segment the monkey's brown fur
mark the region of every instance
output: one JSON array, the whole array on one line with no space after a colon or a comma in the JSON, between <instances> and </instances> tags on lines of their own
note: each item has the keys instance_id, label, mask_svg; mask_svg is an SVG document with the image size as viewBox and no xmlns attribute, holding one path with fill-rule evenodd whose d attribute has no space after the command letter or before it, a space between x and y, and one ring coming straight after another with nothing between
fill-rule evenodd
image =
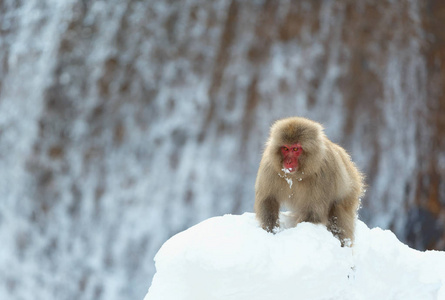
<instances>
[{"instance_id":1,"label":"monkey's brown fur","mask_svg":"<svg viewBox=\"0 0 445 300\"><path fill-rule=\"evenodd\" d=\"M321 124L304 118L294 117L277 121L271 128L270 135L258 171L255 187L255 210L257 218L265 230L272 232L274 228L279 226L278 220L280 206L285 205L293 213L295 225L304 221L324 224L334 235L338 237L343 245L352 243L354 239L355 220L364 186L363 177L344 149L330 141L325 135ZM283 145L300 143L303 150L302 154L298 157L298 169L293 173L286 173L283 168L283 158L280 150Z\"/></svg>"}]
</instances>

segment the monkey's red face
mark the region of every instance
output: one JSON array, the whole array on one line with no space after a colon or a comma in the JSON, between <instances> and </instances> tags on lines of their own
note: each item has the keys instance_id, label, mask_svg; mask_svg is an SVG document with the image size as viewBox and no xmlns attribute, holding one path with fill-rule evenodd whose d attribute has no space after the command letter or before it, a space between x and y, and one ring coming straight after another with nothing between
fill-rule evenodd
<instances>
[{"instance_id":1,"label":"monkey's red face","mask_svg":"<svg viewBox=\"0 0 445 300\"><path fill-rule=\"evenodd\" d=\"M289 171L289 172L293 172L297 170L298 168L298 159L301 154L302 154L303 150L300 144L298 142L297 144L287 145L283 145L281 148L281 152L283 160L283 168Z\"/></svg>"}]
</instances>

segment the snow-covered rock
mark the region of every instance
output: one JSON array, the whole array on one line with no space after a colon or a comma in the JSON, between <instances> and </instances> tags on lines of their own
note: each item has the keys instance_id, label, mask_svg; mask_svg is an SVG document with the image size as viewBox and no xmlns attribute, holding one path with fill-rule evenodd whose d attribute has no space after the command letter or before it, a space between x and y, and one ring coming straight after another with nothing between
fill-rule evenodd
<instances>
[{"instance_id":1,"label":"snow-covered rock","mask_svg":"<svg viewBox=\"0 0 445 300\"><path fill-rule=\"evenodd\" d=\"M356 242L352 248L342 248L339 241L322 225L307 223L300 223L294 228L288 228L287 213L280 214L281 228L277 234L268 233L260 228L253 213L246 213L242 215L229 215L211 218L176 235L165 243L155 257L157 271L150 288L144 300L174 300L253 299L257 300L286 299L445 299L445 252L433 251L422 252L414 250L400 242L391 231L378 228L370 229L361 221L357 221Z\"/></svg>"}]
</instances>

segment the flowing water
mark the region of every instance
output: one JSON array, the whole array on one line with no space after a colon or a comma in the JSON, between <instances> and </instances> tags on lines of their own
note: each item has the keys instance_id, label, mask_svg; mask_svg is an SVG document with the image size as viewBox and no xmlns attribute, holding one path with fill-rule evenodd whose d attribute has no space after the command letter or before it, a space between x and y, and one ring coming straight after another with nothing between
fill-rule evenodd
<instances>
[{"instance_id":1,"label":"flowing water","mask_svg":"<svg viewBox=\"0 0 445 300\"><path fill-rule=\"evenodd\" d=\"M0 4L0 225L0 299L143 299L154 272L153 256L168 237L211 216L253 210L255 176L270 124L277 118L295 115L307 116L323 123L328 136L348 149L357 165L368 175L368 189L360 216L371 226L393 227L403 240L408 215L403 207L414 203L419 153L426 153L428 145L418 143L420 131L424 142L430 134L426 121L426 64L421 51L423 34L417 1L345 1L156 1L4 0Z\"/></svg>"}]
</instances>

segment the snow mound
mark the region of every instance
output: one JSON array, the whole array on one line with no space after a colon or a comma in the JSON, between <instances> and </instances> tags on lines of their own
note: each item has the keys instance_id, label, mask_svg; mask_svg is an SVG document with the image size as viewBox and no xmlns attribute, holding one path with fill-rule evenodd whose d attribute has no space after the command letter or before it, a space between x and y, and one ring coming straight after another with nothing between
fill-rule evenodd
<instances>
[{"instance_id":1,"label":"snow mound","mask_svg":"<svg viewBox=\"0 0 445 300\"><path fill-rule=\"evenodd\" d=\"M445 300L445 252L433 251L422 252L414 250L400 242L392 232L378 228L370 229L361 221L357 221L355 245L351 248L342 248L339 241L322 225L307 223L300 223L294 228L289 228L288 215L283 212L280 217L282 229L274 235L261 229L253 213L246 213L240 216L232 215L211 218L176 235L165 243L155 257L156 271L151 287L143 300L205 300L222 299L226 300L245 299L265 300L278 299L434 299Z\"/></svg>"}]
</instances>

